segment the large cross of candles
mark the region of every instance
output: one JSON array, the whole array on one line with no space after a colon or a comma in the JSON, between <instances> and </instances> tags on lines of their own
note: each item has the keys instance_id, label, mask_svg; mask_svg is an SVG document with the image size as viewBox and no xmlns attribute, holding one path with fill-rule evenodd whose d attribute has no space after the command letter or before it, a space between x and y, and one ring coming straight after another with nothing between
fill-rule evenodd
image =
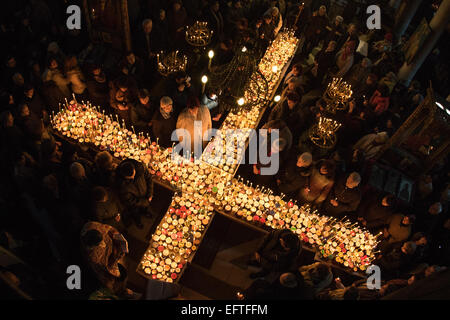
<instances>
[{"instance_id":1,"label":"large cross of candles","mask_svg":"<svg viewBox=\"0 0 450 320\"><path fill-rule=\"evenodd\" d=\"M377 244L377 235L372 234L357 224L352 224L345 219L337 220L321 214L307 205L300 206L294 201L263 187L255 186L239 177L234 177L235 167L227 169L208 162L208 145L201 159L192 160L176 155L172 159L172 148L162 148L154 141L140 133L136 134L123 126L111 116L105 114L88 103L84 104L67 104L60 112L52 116L51 123L54 129L66 136L81 143L90 143L102 149L111 151L118 159L132 158L142 162L148 169L153 177L173 189L177 190L167 211L153 234L148 247L139 264L137 271L144 276L153 279L169 282L177 281L194 255L216 211L234 216L250 224L276 229L287 228L299 236L302 241L317 248L322 255L356 271L366 269L374 258L373 250ZM226 128L256 128L257 111L263 106L256 106L248 113L231 112L224 122ZM284 43L273 42L266 53L286 66L294 53L299 39L293 38L289 47ZM245 145L241 142L248 137L244 134L235 146L237 150L245 150ZM90 121L94 124L88 128ZM279 37L287 37L280 33Z\"/></svg>"}]
</instances>

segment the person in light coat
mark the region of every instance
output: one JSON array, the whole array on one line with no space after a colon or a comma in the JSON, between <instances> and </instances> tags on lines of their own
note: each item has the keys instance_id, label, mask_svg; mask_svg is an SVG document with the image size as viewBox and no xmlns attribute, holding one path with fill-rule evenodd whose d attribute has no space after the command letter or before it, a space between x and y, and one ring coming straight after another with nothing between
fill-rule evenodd
<instances>
[{"instance_id":1,"label":"person in light coat","mask_svg":"<svg viewBox=\"0 0 450 320\"><path fill-rule=\"evenodd\" d=\"M194 152L198 148L206 145L207 141L203 141L204 135L212 126L210 111L206 106L201 105L199 100L197 97L191 96L188 100L187 107L182 111L178 117L176 126L177 130L177 136L179 140L183 145L184 151L189 150L189 153ZM185 135L189 134L190 140L190 145L188 145L188 140ZM195 126L196 121L200 121L200 126ZM177 129L184 129L184 132Z\"/></svg>"}]
</instances>

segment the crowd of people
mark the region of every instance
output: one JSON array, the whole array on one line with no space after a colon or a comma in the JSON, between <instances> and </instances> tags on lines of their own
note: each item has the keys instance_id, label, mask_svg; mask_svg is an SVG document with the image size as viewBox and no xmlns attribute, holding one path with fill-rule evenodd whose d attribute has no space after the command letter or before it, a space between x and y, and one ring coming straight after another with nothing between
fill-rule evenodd
<instances>
[{"instance_id":1,"label":"crowd of people","mask_svg":"<svg viewBox=\"0 0 450 320\"><path fill-rule=\"evenodd\" d=\"M335 1L309 1L303 6L296 1L189 1L146 1L140 16L131 21L133 29L133 50L124 52L118 62L107 67L94 58L97 49L89 40L86 30L67 30L60 16L65 13L47 5L45 1L31 0L11 10L1 29L2 43L7 43L2 61L0 132L1 165L0 202L3 223L0 227L0 244L34 267L42 280L27 282L28 273L23 270L2 267L0 271L9 277L22 280L22 287L29 291L52 296L65 290L65 267L72 261L83 261L92 267L92 274L103 291L96 291L95 298L138 298L137 294L126 287L127 272L122 261L128 251L126 237L131 224L143 229L142 216L156 220L159 213L152 211L153 195L152 177L142 164L129 159L117 164L108 151L98 152L59 138L51 129L50 116L58 111L65 100L89 101L123 120L127 126L148 134L163 147L172 146L172 131L185 128L194 137L194 121L202 121L202 133L213 127L218 127L226 115L219 105L216 92L208 89L202 94L199 83L188 76L199 70L180 71L165 79L156 72L156 53L164 49L184 49L184 26L200 19L207 21L213 30L214 64L219 65L231 60L236 46L244 42L256 48L266 48L284 26L292 28L302 41L293 63L280 88L281 100L269 109L261 128L279 129L280 137L276 144L269 147L270 153L279 153L281 162L278 174L271 176L260 175L262 164L253 165L250 179L300 202L312 204L328 215L340 218L348 216L375 233L384 232L375 264L381 266L386 285L374 293L359 282L346 287L339 281L333 281L333 270L323 262L303 267L296 262L302 248L299 239L287 230L275 232L266 239L252 262L263 269L251 276L256 279L251 287L238 295L239 299L270 298L375 299L443 269L450 264L450 219L448 212L450 193L448 162L438 166L417 181L417 192L408 207L390 194L373 191L367 187L367 176L379 150L425 97L424 89L416 79L408 88L399 84L396 74L404 59L400 44L388 30L366 30L346 15L342 17ZM341 122L337 146L330 152L313 145L308 137L308 129L322 115ZM352 85L353 96L346 110L330 114L322 97L323 90L333 77L341 77Z\"/></svg>"}]
</instances>

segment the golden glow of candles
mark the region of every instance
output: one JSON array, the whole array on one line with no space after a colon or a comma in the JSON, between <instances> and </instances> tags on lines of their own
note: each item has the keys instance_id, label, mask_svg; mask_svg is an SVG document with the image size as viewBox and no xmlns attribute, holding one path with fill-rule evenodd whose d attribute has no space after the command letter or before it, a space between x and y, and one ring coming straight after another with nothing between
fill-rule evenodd
<instances>
[{"instance_id":1,"label":"golden glow of candles","mask_svg":"<svg viewBox=\"0 0 450 320\"><path fill-rule=\"evenodd\" d=\"M211 49L208 53L208 56L211 60L214 56L214 51L212 50Z\"/></svg>"},{"instance_id":2,"label":"golden glow of candles","mask_svg":"<svg viewBox=\"0 0 450 320\"><path fill-rule=\"evenodd\" d=\"M245 101L246 100L242 97L238 99L237 102L239 106L240 106L244 105Z\"/></svg>"},{"instance_id":3,"label":"golden glow of candles","mask_svg":"<svg viewBox=\"0 0 450 320\"><path fill-rule=\"evenodd\" d=\"M275 103L276 102L279 102L281 100L281 96L280 95L276 95L274 98Z\"/></svg>"},{"instance_id":4,"label":"golden glow of candles","mask_svg":"<svg viewBox=\"0 0 450 320\"><path fill-rule=\"evenodd\" d=\"M201 79L201 81L204 85L205 84L208 82L208 77L205 75L203 75Z\"/></svg>"}]
</instances>

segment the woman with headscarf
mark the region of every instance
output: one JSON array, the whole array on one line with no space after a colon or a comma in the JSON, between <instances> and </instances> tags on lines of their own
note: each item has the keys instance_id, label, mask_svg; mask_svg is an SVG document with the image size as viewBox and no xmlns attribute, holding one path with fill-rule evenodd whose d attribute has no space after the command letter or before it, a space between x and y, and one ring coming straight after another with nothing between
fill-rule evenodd
<instances>
[{"instance_id":1,"label":"woman with headscarf","mask_svg":"<svg viewBox=\"0 0 450 320\"><path fill-rule=\"evenodd\" d=\"M338 71L335 76L341 78L349 71L353 64L354 60L354 51L355 45L356 45L354 41L350 41L345 43L343 47L337 54L336 64L339 70Z\"/></svg>"},{"instance_id":2,"label":"woman with headscarf","mask_svg":"<svg viewBox=\"0 0 450 320\"><path fill-rule=\"evenodd\" d=\"M155 138L159 138L159 145L166 148L171 145L171 136L176 127L176 119L173 114L173 102L171 98L167 96L163 96L160 101L160 108L154 114L152 120L152 126L153 134Z\"/></svg>"}]
</instances>

